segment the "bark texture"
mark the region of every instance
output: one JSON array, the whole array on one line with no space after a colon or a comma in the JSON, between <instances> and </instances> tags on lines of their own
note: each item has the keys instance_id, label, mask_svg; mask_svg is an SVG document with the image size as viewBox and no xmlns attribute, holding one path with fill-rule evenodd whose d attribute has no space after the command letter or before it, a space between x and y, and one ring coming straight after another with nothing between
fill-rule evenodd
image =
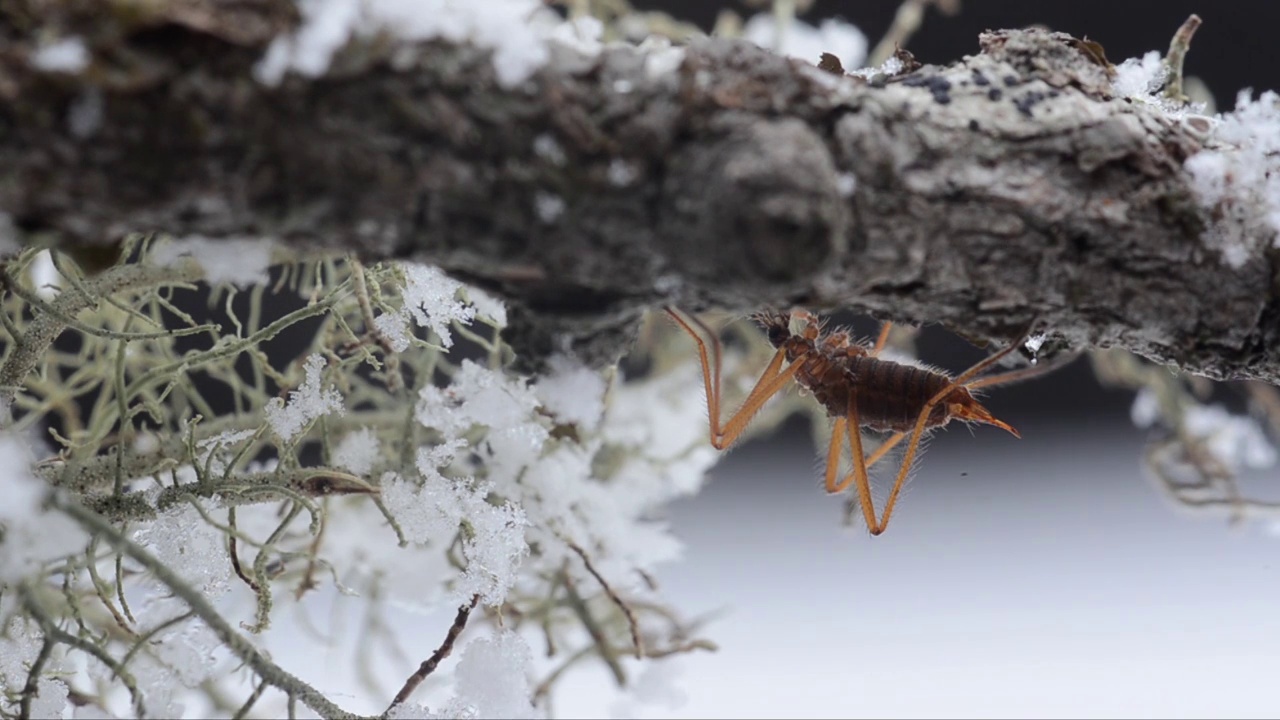
<instances>
[{"instance_id":1,"label":"bark texture","mask_svg":"<svg viewBox=\"0 0 1280 720\"><path fill-rule=\"evenodd\" d=\"M0 210L24 233L49 232L68 245L107 245L131 230L218 237L262 235L293 245L354 251L365 260L414 257L504 297L511 305L510 341L532 362L565 347L598 364L624 353L642 310L668 302L692 309L713 305L744 311L765 306L859 309L901 322L937 322L974 339L1009 339L1032 320L1071 348L1118 346L1208 377L1280 379L1280 319L1273 250L1233 269L1200 239L1205 225L1181 164L1204 144L1206 123L1112 95L1108 66L1090 47L1066 35L1035 30L986 32L975 56L870 81L836 75L737 41L709 39L690 44L675 70L660 71L642 50L616 45L588 58L561 46L531 80L511 90L497 82L489 52L466 45L363 39L342 48L324 77L287 76L277 88L256 82L251 72L272 37L298 22L291 3L280 0L155 4L31 2L0 4ZM83 72L48 72L31 64L38 37L80 35L91 52Z\"/></svg>"}]
</instances>

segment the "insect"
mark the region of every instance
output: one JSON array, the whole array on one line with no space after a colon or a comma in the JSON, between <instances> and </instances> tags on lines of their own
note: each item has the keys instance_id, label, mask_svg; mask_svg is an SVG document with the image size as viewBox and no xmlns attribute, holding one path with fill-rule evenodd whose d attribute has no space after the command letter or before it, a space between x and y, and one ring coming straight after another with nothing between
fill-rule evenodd
<instances>
[{"instance_id":1,"label":"insect","mask_svg":"<svg viewBox=\"0 0 1280 720\"><path fill-rule=\"evenodd\" d=\"M940 428L954 420L994 426L1020 437L1012 426L994 417L972 394L979 389L1022 380L1058 367L1061 361L980 376L1026 342L1030 329L1022 334L1020 340L980 361L954 377L942 371L907 364L881 357L893 324L885 322L872 348L856 343L847 330L824 331L823 325L813 314L797 309L788 314L769 310L752 315L777 351L737 413L721 423L721 347L715 333L693 315L687 319L670 306L664 310L697 344L707 396L711 445L722 450L734 444L763 405L792 380L806 388L834 420L825 473L825 486L829 493L839 493L855 482L862 512L872 536L885 531L925 431ZM871 495L868 469L909 436L904 456L882 514L878 516ZM869 458L864 455L861 428L891 433ZM843 478L837 479L842 451L846 441L852 450L853 468ZM711 339L715 361L709 361L707 344L693 326ZM800 332L791 332L792 319L800 320Z\"/></svg>"}]
</instances>

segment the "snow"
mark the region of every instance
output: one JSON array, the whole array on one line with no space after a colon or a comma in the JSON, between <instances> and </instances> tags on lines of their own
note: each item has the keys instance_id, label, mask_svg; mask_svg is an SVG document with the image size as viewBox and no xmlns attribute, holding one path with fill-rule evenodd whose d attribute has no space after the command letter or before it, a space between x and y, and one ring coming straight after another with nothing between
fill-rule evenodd
<instances>
[{"instance_id":1,"label":"snow","mask_svg":"<svg viewBox=\"0 0 1280 720\"><path fill-rule=\"evenodd\" d=\"M856 176L853 173L845 172L839 174L837 178L837 187L838 191L842 197L848 198L853 196L856 190L857 184Z\"/></svg>"},{"instance_id":2,"label":"snow","mask_svg":"<svg viewBox=\"0 0 1280 720\"><path fill-rule=\"evenodd\" d=\"M327 364L321 354L315 353L308 357L304 365L305 379L299 388L289 392L287 403L278 397L270 399L264 408L266 420L271 428L282 441L288 442L300 433L309 423L322 416L334 412L340 414L344 412L342 396L335 387L321 388L321 372Z\"/></svg>"},{"instance_id":3,"label":"snow","mask_svg":"<svg viewBox=\"0 0 1280 720\"><path fill-rule=\"evenodd\" d=\"M1205 441L1206 447L1213 457L1232 473L1238 473L1242 468L1263 469L1274 466L1277 460L1277 452L1256 420L1248 416L1232 414L1221 405L1192 405L1183 410L1182 431L1191 438ZM1162 417L1156 393L1148 388L1142 388L1137 394L1131 407L1131 419L1137 427L1148 428Z\"/></svg>"},{"instance_id":4,"label":"snow","mask_svg":"<svg viewBox=\"0 0 1280 720\"><path fill-rule=\"evenodd\" d=\"M27 445L15 435L3 433L0 437L0 493L4 500L0 505L0 573L0 587L16 583L41 569L45 563L81 551L89 539L76 523L59 513L49 513L43 508L48 486L31 472L32 457Z\"/></svg>"},{"instance_id":5,"label":"snow","mask_svg":"<svg viewBox=\"0 0 1280 720\"><path fill-rule=\"evenodd\" d=\"M433 266L414 262L401 262L397 264L405 276L406 282L402 290L403 304L399 311L378 316L374 325L390 340L394 352L404 352L410 345L408 324L410 320L434 332L442 347L449 348L453 343L449 325L452 321L469 325L475 316L476 308L457 298L464 289L462 284L448 277L439 269ZM505 323L505 309L500 311L490 304L488 311L501 314Z\"/></svg>"},{"instance_id":6,"label":"snow","mask_svg":"<svg viewBox=\"0 0 1280 720\"><path fill-rule=\"evenodd\" d=\"M564 199L557 195L543 191L540 191L535 194L534 200L536 213L542 222L548 224L554 223L563 213L566 206Z\"/></svg>"},{"instance_id":7,"label":"snow","mask_svg":"<svg viewBox=\"0 0 1280 720\"><path fill-rule=\"evenodd\" d=\"M533 144L533 149L536 155L541 158L548 161L557 166L563 166L566 161L566 156L559 142L553 136L543 133L535 137Z\"/></svg>"},{"instance_id":8,"label":"snow","mask_svg":"<svg viewBox=\"0 0 1280 720\"><path fill-rule=\"evenodd\" d=\"M611 161L608 170L608 178L611 185L615 187L625 187L631 185L635 180L638 174L634 164L620 158L616 158Z\"/></svg>"},{"instance_id":9,"label":"snow","mask_svg":"<svg viewBox=\"0 0 1280 720\"><path fill-rule=\"evenodd\" d=\"M502 630L491 636L478 638L470 642L463 651L455 673L455 695L445 715L452 717L524 719L538 717L530 701L533 691L528 677L532 669L532 652L524 638L513 631Z\"/></svg>"},{"instance_id":10,"label":"snow","mask_svg":"<svg viewBox=\"0 0 1280 720\"><path fill-rule=\"evenodd\" d=\"M33 53L30 58L31 65L37 69L46 72L78 73L84 70L88 65L90 58L88 50L82 38L73 36L60 39L42 46Z\"/></svg>"},{"instance_id":11,"label":"snow","mask_svg":"<svg viewBox=\"0 0 1280 720\"><path fill-rule=\"evenodd\" d=\"M1232 472L1238 472L1241 468L1264 469L1276 465L1277 453L1256 421L1249 417L1231 414L1220 405L1189 407L1184 418L1184 427L1190 436L1207 440L1208 451Z\"/></svg>"},{"instance_id":12,"label":"snow","mask_svg":"<svg viewBox=\"0 0 1280 720\"><path fill-rule=\"evenodd\" d=\"M1134 97L1151 96L1162 88L1168 76L1168 70L1159 51L1151 50L1139 58L1130 58L1116 66L1116 74L1112 84L1114 92L1121 97Z\"/></svg>"},{"instance_id":13,"label":"snow","mask_svg":"<svg viewBox=\"0 0 1280 720\"><path fill-rule=\"evenodd\" d=\"M784 28L780 28L771 14L761 13L751 17L743 26L743 37L764 48L814 64L818 62L823 53L830 53L839 58L844 68L860 68L866 60L868 48L867 38L857 27L839 19L827 18L817 28L800 20L793 20Z\"/></svg>"},{"instance_id":14,"label":"snow","mask_svg":"<svg viewBox=\"0 0 1280 720\"><path fill-rule=\"evenodd\" d=\"M584 22L579 25L581 34L561 37L563 24L537 0L487 0L481 4L458 0L301 0L303 23L293 34L276 38L254 70L255 79L266 85L277 85L290 70L312 78L326 73L335 53L354 37L369 37L380 34L407 41L444 40L457 43L468 42L493 51L492 60L496 77L501 87L512 88L520 85L547 62L550 56L548 41L552 37L581 49L590 45L589 28Z\"/></svg>"},{"instance_id":15,"label":"snow","mask_svg":"<svg viewBox=\"0 0 1280 720\"><path fill-rule=\"evenodd\" d=\"M599 371L593 370L574 358L564 355L556 355L548 360L549 371L537 381L534 391L545 409L563 423L576 425L585 430L595 430L602 416L604 404L605 382Z\"/></svg>"},{"instance_id":16,"label":"snow","mask_svg":"<svg viewBox=\"0 0 1280 720\"><path fill-rule=\"evenodd\" d=\"M1235 110L1218 116L1204 150L1188 158L1184 164L1192 189L1204 211L1207 224L1204 240L1207 245L1219 251L1224 262L1235 269L1258 257L1266 246L1276 247L1280 236L1280 97L1273 91L1264 92L1255 99L1251 90L1245 89L1238 94Z\"/></svg>"},{"instance_id":17,"label":"snow","mask_svg":"<svg viewBox=\"0 0 1280 720\"><path fill-rule=\"evenodd\" d=\"M225 594L230 588L232 573L223 532L206 522L192 504L183 502L158 515L154 520L136 525L134 531L134 540L147 548L162 564L177 572L188 582L207 596L213 598ZM201 500L206 511L214 509L214 504ZM157 583L155 593L162 592Z\"/></svg>"},{"instance_id":18,"label":"snow","mask_svg":"<svg viewBox=\"0 0 1280 720\"><path fill-rule=\"evenodd\" d=\"M241 287L269 282L267 270L271 263L272 242L264 238L232 236L220 238L211 238L199 235L193 235L160 244L152 250L150 261L153 265L162 266L171 265L183 257L189 257L200 265L205 274L205 280L211 284L228 283Z\"/></svg>"},{"instance_id":19,"label":"snow","mask_svg":"<svg viewBox=\"0 0 1280 720\"><path fill-rule=\"evenodd\" d=\"M370 472L378 461L381 451L379 441L372 429L366 427L349 433L345 435L333 452L332 460L335 465L346 469L357 475L364 476Z\"/></svg>"}]
</instances>

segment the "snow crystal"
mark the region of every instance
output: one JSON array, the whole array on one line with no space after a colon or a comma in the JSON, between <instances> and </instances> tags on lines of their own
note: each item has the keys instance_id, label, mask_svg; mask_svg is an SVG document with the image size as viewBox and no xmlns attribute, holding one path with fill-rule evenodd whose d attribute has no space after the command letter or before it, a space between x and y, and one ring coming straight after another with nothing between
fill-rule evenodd
<instances>
[{"instance_id":1,"label":"snow crystal","mask_svg":"<svg viewBox=\"0 0 1280 720\"><path fill-rule=\"evenodd\" d=\"M287 403L277 397L270 400L264 408L266 419L271 428L286 443L302 431L305 426L314 420L331 412L344 413L342 397L335 387L321 388L321 372L327 363L319 353L312 353L304 364L305 380L299 388L290 392Z\"/></svg>"},{"instance_id":2,"label":"snow crystal","mask_svg":"<svg viewBox=\"0 0 1280 720\"><path fill-rule=\"evenodd\" d=\"M30 62L33 67L46 72L79 73L87 67L89 62L89 52L83 40L78 37L67 37L42 46L30 58Z\"/></svg>"},{"instance_id":3,"label":"snow crystal","mask_svg":"<svg viewBox=\"0 0 1280 720\"><path fill-rule=\"evenodd\" d=\"M468 359L463 361L450 386L444 389L429 385L420 390L416 418L424 426L440 430L447 438L455 438L474 425L482 425L494 429L514 428L526 422L539 404L537 397L521 380L512 379L484 367Z\"/></svg>"},{"instance_id":4,"label":"snow crystal","mask_svg":"<svg viewBox=\"0 0 1280 720\"><path fill-rule=\"evenodd\" d=\"M478 638L469 643L463 651L455 672L455 696L448 707L447 716L458 717L524 719L538 716L531 702L532 688L528 678L532 668L532 652L524 638L512 630L502 630L492 636Z\"/></svg>"},{"instance_id":5,"label":"snow crystal","mask_svg":"<svg viewBox=\"0 0 1280 720\"><path fill-rule=\"evenodd\" d=\"M868 80L880 75L891 76L895 76L903 71L904 65L901 59L896 56L891 56L876 67L872 67L850 70L846 67L846 73L855 76Z\"/></svg>"},{"instance_id":6,"label":"snow crystal","mask_svg":"<svg viewBox=\"0 0 1280 720\"><path fill-rule=\"evenodd\" d=\"M554 222L561 216L565 209L565 203L564 199L557 195L550 193L540 191L535 194L535 209L540 220L545 223L549 224Z\"/></svg>"},{"instance_id":7,"label":"snow crystal","mask_svg":"<svg viewBox=\"0 0 1280 720\"><path fill-rule=\"evenodd\" d=\"M584 15L558 24L551 28L548 34L548 39L587 56L595 56L602 50L603 23L597 18L589 15Z\"/></svg>"},{"instance_id":8,"label":"snow crystal","mask_svg":"<svg viewBox=\"0 0 1280 720\"><path fill-rule=\"evenodd\" d=\"M1036 333L1029 337L1024 344L1024 346L1033 356L1036 355L1042 346L1046 339L1046 335L1043 333Z\"/></svg>"},{"instance_id":9,"label":"snow crystal","mask_svg":"<svg viewBox=\"0 0 1280 720\"><path fill-rule=\"evenodd\" d=\"M421 486L391 474L385 477L382 492L384 503L391 508L407 538L416 543L447 546L464 523L461 547L467 567L452 589L457 602L467 602L473 595L480 595L480 602L491 607L502 604L529 549L523 535L527 522L521 508L509 502L500 506L488 502L489 485L475 485L471 478L449 479L439 475L427 450L419 454L419 467L428 480Z\"/></svg>"},{"instance_id":10,"label":"snow crystal","mask_svg":"<svg viewBox=\"0 0 1280 720\"><path fill-rule=\"evenodd\" d=\"M408 323L410 318L417 324L434 332L443 347L448 348L453 344L449 324L454 321L469 325L475 316L475 308L458 299L458 293L465 288L462 284L448 277L439 269L433 266L414 262L397 263L406 277L406 284L402 290L403 304L399 311L381 315L375 319L375 325L391 342L394 352L403 352L409 345Z\"/></svg>"},{"instance_id":11,"label":"snow crystal","mask_svg":"<svg viewBox=\"0 0 1280 720\"><path fill-rule=\"evenodd\" d=\"M868 47L867 37L856 27L839 19L827 18L817 28L800 20L794 20L780 28L771 14L761 13L750 18L743 27L743 37L767 49L814 64L818 62L823 53L830 53L839 58L844 68L860 68L866 58Z\"/></svg>"},{"instance_id":12,"label":"snow crystal","mask_svg":"<svg viewBox=\"0 0 1280 720\"><path fill-rule=\"evenodd\" d=\"M507 313L505 305L501 300L475 287L466 286L464 292L467 298L474 306L477 314L499 328L505 327L507 323Z\"/></svg>"},{"instance_id":13,"label":"snow crystal","mask_svg":"<svg viewBox=\"0 0 1280 720\"><path fill-rule=\"evenodd\" d=\"M190 503L182 503L158 515L154 520L134 526L134 541L147 547L163 565L181 574L184 579L207 596L214 597L221 596L230 588L231 568L222 531L206 522ZM206 502L205 508L212 507Z\"/></svg>"},{"instance_id":14,"label":"snow crystal","mask_svg":"<svg viewBox=\"0 0 1280 720\"><path fill-rule=\"evenodd\" d=\"M1239 92L1234 112L1219 115L1208 142L1207 149L1188 158L1183 166L1190 176L1191 187L1210 221L1204 237L1205 243L1218 250L1227 264L1237 268L1258 255L1266 245L1275 246L1280 239L1280 97L1273 91L1264 92L1255 100L1250 89Z\"/></svg>"},{"instance_id":15,"label":"snow crystal","mask_svg":"<svg viewBox=\"0 0 1280 720\"><path fill-rule=\"evenodd\" d=\"M1148 52L1140 58L1130 58L1116 66L1116 74L1112 84L1114 92L1120 97L1138 97L1152 95L1161 90L1168 76L1168 70L1159 51L1153 50Z\"/></svg>"},{"instance_id":16,"label":"snow crystal","mask_svg":"<svg viewBox=\"0 0 1280 720\"><path fill-rule=\"evenodd\" d=\"M30 718L61 718L67 706L69 690L65 682L41 676L37 684L37 694L30 706Z\"/></svg>"},{"instance_id":17,"label":"snow crystal","mask_svg":"<svg viewBox=\"0 0 1280 720\"><path fill-rule=\"evenodd\" d=\"M534 391L545 409L563 423L577 425L580 429L591 431L597 427L603 412L606 382L599 372L588 367L579 360L565 355L555 355L548 361L549 371L534 385Z\"/></svg>"},{"instance_id":18,"label":"snow crystal","mask_svg":"<svg viewBox=\"0 0 1280 720\"><path fill-rule=\"evenodd\" d=\"M206 281L212 284L221 283L230 283L241 287L268 282L267 270L271 263L271 241L263 238L241 237L210 238L198 235L174 239L155 248L151 255L151 264L159 266L169 266L182 257L189 257L199 264L204 271Z\"/></svg>"},{"instance_id":19,"label":"snow crystal","mask_svg":"<svg viewBox=\"0 0 1280 720\"><path fill-rule=\"evenodd\" d=\"M367 475L378 461L381 451L378 439L372 429L365 427L347 434L340 442L333 452L332 460L335 465L346 469L357 475Z\"/></svg>"}]
</instances>

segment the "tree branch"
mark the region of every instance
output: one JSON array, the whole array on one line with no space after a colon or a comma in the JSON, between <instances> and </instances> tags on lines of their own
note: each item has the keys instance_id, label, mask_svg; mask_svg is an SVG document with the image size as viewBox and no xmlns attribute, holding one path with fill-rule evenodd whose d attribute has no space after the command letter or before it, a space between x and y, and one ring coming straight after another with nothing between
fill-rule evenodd
<instances>
[{"instance_id":1,"label":"tree branch","mask_svg":"<svg viewBox=\"0 0 1280 720\"><path fill-rule=\"evenodd\" d=\"M0 54L0 210L26 233L51 231L69 245L101 245L134 230L217 237L264 235L292 246L350 250L366 260L413 257L508 298L512 309L508 338L533 363L564 346L599 364L624 352L642 309L661 303L748 309L766 305L857 308L901 321L938 322L971 337L1009 339L1033 317L1073 348L1116 346L1208 376L1280 379L1280 314L1270 249L1232 268L1201 237L1206 226L1181 163L1204 145L1206 123L1113 95L1108 66L1090 43L1038 30L989 32L981 37L981 52L954 63L871 80L834 75L738 41L701 39L667 72L652 52L618 44L588 58L559 45L531 80L511 88L498 81L488 51L464 44L359 37L342 48L324 77L289 75L275 88L251 79L270 39L296 22L290 2L184 2L124 18L114 3L56 4L27 1L0 7L7 49ZM90 63L80 72L49 72L30 63L40 33L83 36ZM96 124L84 122L85 103L101 105Z\"/></svg>"}]
</instances>

